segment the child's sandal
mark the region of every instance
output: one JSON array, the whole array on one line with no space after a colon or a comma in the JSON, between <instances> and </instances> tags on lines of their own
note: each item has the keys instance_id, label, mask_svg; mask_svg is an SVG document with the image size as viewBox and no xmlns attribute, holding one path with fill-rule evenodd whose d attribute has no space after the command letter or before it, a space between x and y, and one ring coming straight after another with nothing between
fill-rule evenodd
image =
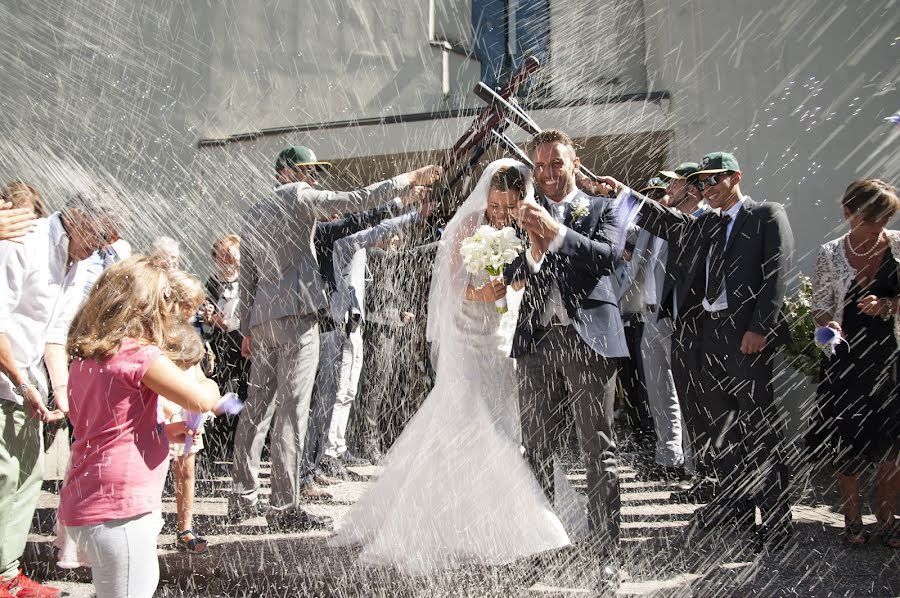
<instances>
[{"instance_id":1,"label":"child's sandal","mask_svg":"<svg viewBox=\"0 0 900 598\"><path fill-rule=\"evenodd\" d=\"M177 550L189 552L193 554L204 554L207 550L208 544L206 539L194 533L192 529L187 529L177 533L175 546ZM189 539L185 539L186 536L194 536Z\"/></svg>"}]
</instances>

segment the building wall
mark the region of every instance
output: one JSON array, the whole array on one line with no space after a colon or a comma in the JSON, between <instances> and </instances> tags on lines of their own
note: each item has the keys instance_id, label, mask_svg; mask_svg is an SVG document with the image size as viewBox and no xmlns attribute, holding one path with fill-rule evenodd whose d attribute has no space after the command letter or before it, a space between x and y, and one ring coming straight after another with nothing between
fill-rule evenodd
<instances>
[{"instance_id":1,"label":"building wall","mask_svg":"<svg viewBox=\"0 0 900 598\"><path fill-rule=\"evenodd\" d=\"M234 228L245 205L271 181L271 161L279 145L310 142L327 159L404 154L444 148L467 123L465 118L408 126L373 126L272 136L219 148L198 148L197 141L276 127L441 110L478 104L470 92L480 73L478 62L428 43L431 35L465 48L472 10L469 0L302 2L213 3L164 0L62 3L45 0L8 0L0 5L0 179L24 178L38 184L55 206L79 180L112 182L139 216L128 234L139 246L155 233L168 232L191 240L188 250L200 262L212 235ZM834 204L849 180L870 174L897 181L900 162L895 149L899 130L881 120L898 109L896 83L900 69L896 0L862 0L852 5L836 1L706 0L556 0L550 3L550 56L534 92L559 103L575 98L605 99L622 93L668 91L671 101L585 106L541 114L540 125L564 127L578 137L671 131L668 159L673 163L717 148L735 151L744 168L744 189L755 197L785 201L795 229L800 269L809 273L813 249L841 223ZM627 146L607 145L604 164L626 163ZM632 184L650 174L631 169L625 175Z\"/></svg>"},{"instance_id":2,"label":"building wall","mask_svg":"<svg viewBox=\"0 0 900 598\"><path fill-rule=\"evenodd\" d=\"M721 150L734 152L743 170L742 190L755 198L783 202L787 207L796 240L798 270L810 275L817 246L844 231L837 203L847 185L857 177L876 176L900 183L900 156L896 150L900 129L882 120L900 108L896 84L900 78L900 56L898 3L891 0L861 0L857 2L779 0L645 0L648 53L647 68L651 88L669 90L672 100L674 141L671 151L673 162L700 158L705 152Z\"/></svg>"},{"instance_id":3,"label":"building wall","mask_svg":"<svg viewBox=\"0 0 900 598\"><path fill-rule=\"evenodd\" d=\"M462 31L470 16L455 14L464 2L414 3L374 0L230 3L160 0L62 3L45 0L8 0L0 9L0 180L26 179L42 189L51 206L59 206L75 186L107 185L116 189L134 215L125 233L139 249L158 233L184 239L184 249L196 269L204 270L212 237L235 228L249 198L271 183L273 153L255 154L239 147L227 167L242 169L231 173L213 160L215 153L197 151L201 139L275 127L448 109L468 100L479 70L477 62L429 43L433 14L438 33ZM367 152L365 136L347 140L359 145L335 147L333 155ZM230 181L253 178L253 184L235 188Z\"/></svg>"}]
</instances>

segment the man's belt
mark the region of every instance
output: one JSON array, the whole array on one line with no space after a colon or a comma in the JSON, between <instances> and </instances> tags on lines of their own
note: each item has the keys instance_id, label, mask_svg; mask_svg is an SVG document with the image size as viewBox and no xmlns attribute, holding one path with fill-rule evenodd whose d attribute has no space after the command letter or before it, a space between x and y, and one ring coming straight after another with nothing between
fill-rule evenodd
<instances>
[{"instance_id":1,"label":"man's belt","mask_svg":"<svg viewBox=\"0 0 900 598\"><path fill-rule=\"evenodd\" d=\"M709 311L704 309L703 311L706 316L710 319L714 320L718 320L725 319L728 315L727 310Z\"/></svg>"},{"instance_id":2,"label":"man's belt","mask_svg":"<svg viewBox=\"0 0 900 598\"><path fill-rule=\"evenodd\" d=\"M557 315L552 316L550 321L547 325L547 328L561 327L565 327L569 325L568 323L563 323L558 317Z\"/></svg>"}]
</instances>

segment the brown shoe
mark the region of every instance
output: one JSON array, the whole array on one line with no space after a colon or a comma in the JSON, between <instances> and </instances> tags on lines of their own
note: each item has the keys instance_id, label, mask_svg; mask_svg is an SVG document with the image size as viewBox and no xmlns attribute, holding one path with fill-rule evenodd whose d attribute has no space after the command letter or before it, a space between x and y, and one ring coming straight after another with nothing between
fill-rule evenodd
<instances>
[{"instance_id":1,"label":"brown shoe","mask_svg":"<svg viewBox=\"0 0 900 598\"><path fill-rule=\"evenodd\" d=\"M330 500L333 498L332 494L319 487L316 483L311 482L301 486L299 493L299 499L302 501L323 501Z\"/></svg>"},{"instance_id":2,"label":"brown shoe","mask_svg":"<svg viewBox=\"0 0 900 598\"><path fill-rule=\"evenodd\" d=\"M342 483L342 480L337 478L332 477L321 474L315 474L313 477L313 481L320 486L334 486Z\"/></svg>"}]
</instances>

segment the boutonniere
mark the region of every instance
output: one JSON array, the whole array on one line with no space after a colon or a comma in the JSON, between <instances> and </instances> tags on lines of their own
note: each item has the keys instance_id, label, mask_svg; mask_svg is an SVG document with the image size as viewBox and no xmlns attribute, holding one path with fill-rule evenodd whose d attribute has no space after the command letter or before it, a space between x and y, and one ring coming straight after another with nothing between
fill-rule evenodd
<instances>
[{"instance_id":1,"label":"boutonniere","mask_svg":"<svg viewBox=\"0 0 900 598\"><path fill-rule=\"evenodd\" d=\"M590 210L590 206L589 201L585 198L579 198L574 204L571 212L573 221L576 221L588 214Z\"/></svg>"}]
</instances>

